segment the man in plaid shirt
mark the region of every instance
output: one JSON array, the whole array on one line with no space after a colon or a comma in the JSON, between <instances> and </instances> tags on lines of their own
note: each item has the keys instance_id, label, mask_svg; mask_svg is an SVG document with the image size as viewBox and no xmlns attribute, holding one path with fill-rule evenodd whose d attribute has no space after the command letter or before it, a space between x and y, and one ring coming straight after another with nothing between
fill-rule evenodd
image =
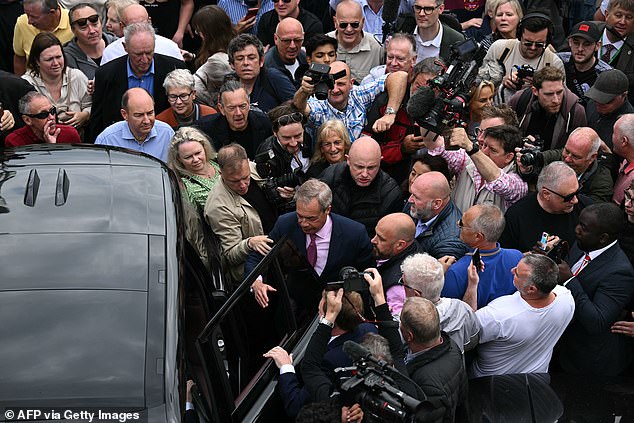
<instances>
[{"instance_id":1,"label":"man in plaid shirt","mask_svg":"<svg viewBox=\"0 0 634 423\"><path fill-rule=\"evenodd\" d=\"M513 124L512 119L507 119L508 111L504 110L496 117L492 117L492 113L508 106L493 106L488 110L489 114L483 114L483 119L480 126L476 131L478 135L478 142L472 141L463 128L453 128L449 145L461 147L459 150L446 150L443 137L439 137L434 141L426 141L430 155L439 155L448 162L450 171L457 176L457 181L452 193L452 198L457 207L461 210L466 210L475 204L492 203L498 206L503 211L515 202L526 195L528 191L528 186L516 172L514 160L516 147L521 147L522 143L520 132Z\"/></svg>"}]
</instances>

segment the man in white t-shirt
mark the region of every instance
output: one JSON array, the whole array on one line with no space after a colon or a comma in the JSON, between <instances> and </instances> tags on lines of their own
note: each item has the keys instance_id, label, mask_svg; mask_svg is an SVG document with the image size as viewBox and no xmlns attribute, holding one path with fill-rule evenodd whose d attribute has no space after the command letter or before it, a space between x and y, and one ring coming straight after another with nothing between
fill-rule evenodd
<instances>
[{"instance_id":1,"label":"man in white t-shirt","mask_svg":"<svg viewBox=\"0 0 634 423\"><path fill-rule=\"evenodd\" d=\"M559 271L556 263L545 255L529 254L520 261L512 271L514 275L514 283L518 291L513 294L498 298L476 312L476 316L481 326L478 354L468 372L471 378L493 375L520 373L547 373L554 346L574 316L575 303L571 293L567 288L557 285ZM477 291L478 275L474 265L469 265L469 290ZM472 298L477 298L477 293L473 294Z\"/></svg>"}]
</instances>

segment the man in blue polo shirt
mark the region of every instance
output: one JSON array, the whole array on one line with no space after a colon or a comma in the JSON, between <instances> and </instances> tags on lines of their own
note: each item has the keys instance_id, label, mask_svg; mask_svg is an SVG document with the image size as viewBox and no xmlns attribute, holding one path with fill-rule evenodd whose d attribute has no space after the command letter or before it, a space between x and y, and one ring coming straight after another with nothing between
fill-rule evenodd
<instances>
[{"instance_id":1,"label":"man in blue polo shirt","mask_svg":"<svg viewBox=\"0 0 634 423\"><path fill-rule=\"evenodd\" d=\"M174 132L168 124L160 121L155 121L154 103L152 98L144 88L131 88L124 93L120 111L124 120L111 125L98 135L95 144L117 146L143 152L166 162L169 144Z\"/></svg>"}]
</instances>

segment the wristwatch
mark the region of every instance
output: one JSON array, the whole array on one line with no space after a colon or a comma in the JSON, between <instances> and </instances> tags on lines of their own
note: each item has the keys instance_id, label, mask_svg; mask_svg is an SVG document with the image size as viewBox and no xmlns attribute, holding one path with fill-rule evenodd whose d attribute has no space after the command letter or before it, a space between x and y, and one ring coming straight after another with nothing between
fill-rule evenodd
<instances>
[{"instance_id":1,"label":"wristwatch","mask_svg":"<svg viewBox=\"0 0 634 423\"><path fill-rule=\"evenodd\" d=\"M479 145L477 141L473 141L475 142L472 142L472 148L468 151L465 152L470 156L476 153L480 150Z\"/></svg>"},{"instance_id":2,"label":"wristwatch","mask_svg":"<svg viewBox=\"0 0 634 423\"><path fill-rule=\"evenodd\" d=\"M320 324L324 324L330 327L330 328L334 328L334 323L328 320L324 317L321 317L319 321Z\"/></svg>"},{"instance_id":3,"label":"wristwatch","mask_svg":"<svg viewBox=\"0 0 634 423\"><path fill-rule=\"evenodd\" d=\"M386 107L384 115L388 115L390 114L395 115L396 113L395 109L391 107L387 106L389 107Z\"/></svg>"}]
</instances>

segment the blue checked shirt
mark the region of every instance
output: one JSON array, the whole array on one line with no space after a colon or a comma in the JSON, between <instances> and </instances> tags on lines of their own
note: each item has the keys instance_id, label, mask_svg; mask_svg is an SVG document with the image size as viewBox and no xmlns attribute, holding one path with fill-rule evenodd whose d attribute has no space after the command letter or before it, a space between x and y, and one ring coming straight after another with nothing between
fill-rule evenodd
<instances>
[{"instance_id":1,"label":"blue checked shirt","mask_svg":"<svg viewBox=\"0 0 634 423\"><path fill-rule=\"evenodd\" d=\"M359 138L365 123L366 117L366 111L379 93L384 92L387 75L383 75L378 79L362 85L353 87L349 95L348 101L348 105L345 111L340 111L335 108L326 100L318 100L312 95L308 100L308 105L310 109L309 121L317 128L330 119L339 119L344 123L348 130L352 142Z\"/></svg>"},{"instance_id":2,"label":"blue checked shirt","mask_svg":"<svg viewBox=\"0 0 634 423\"><path fill-rule=\"evenodd\" d=\"M218 0L217 5L227 13L234 25L244 17L247 13L248 9L243 0ZM272 0L262 0L261 3L260 8L256 16L256 23L254 27L247 32L252 34L256 34L260 19L263 14L274 9L274 6Z\"/></svg>"}]
</instances>

